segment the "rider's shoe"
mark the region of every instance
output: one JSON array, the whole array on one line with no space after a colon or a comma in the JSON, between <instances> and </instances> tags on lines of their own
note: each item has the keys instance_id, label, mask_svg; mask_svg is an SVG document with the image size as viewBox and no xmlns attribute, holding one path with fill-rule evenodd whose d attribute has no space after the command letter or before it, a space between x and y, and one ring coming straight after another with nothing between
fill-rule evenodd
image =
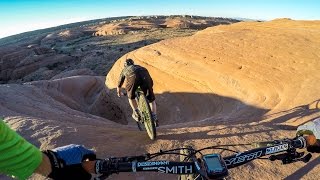
<instances>
[{"instance_id":1,"label":"rider's shoe","mask_svg":"<svg viewBox=\"0 0 320 180\"><path fill-rule=\"evenodd\" d=\"M155 126L158 127L159 127L159 122L158 121L157 114L153 113L152 112L152 117L155 123Z\"/></svg>"},{"instance_id":2,"label":"rider's shoe","mask_svg":"<svg viewBox=\"0 0 320 180\"><path fill-rule=\"evenodd\" d=\"M140 118L140 113L138 109L137 109L132 113L132 117L135 121L140 122L141 116Z\"/></svg>"}]
</instances>

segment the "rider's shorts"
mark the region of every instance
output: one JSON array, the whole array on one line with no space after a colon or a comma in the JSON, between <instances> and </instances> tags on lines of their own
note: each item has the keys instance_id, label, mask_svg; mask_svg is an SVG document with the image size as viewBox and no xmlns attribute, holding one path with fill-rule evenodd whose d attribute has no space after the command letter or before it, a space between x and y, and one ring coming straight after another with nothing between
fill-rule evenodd
<instances>
[{"instance_id":1,"label":"rider's shorts","mask_svg":"<svg viewBox=\"0 0 320 180\"><path fill-rule=\"evenodd\" d=\"M140 86L143 92L145 93L146 97L149 101L149 102L153 102L155 100L155 96L153 90L153 81L150 75L147 70L142 70L139 70L135 73L131 75L126 76L127 81L126 84L126 90L128 94L128 98L133 99L135 99L135 93L136 89Z\"/></svg>"}]
</instances>

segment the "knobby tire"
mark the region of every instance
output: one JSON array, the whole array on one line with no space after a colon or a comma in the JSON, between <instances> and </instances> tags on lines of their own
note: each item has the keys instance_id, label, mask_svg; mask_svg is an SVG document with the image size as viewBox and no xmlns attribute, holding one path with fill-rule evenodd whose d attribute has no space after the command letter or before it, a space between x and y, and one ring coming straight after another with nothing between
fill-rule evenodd
<instances>
[{"instance_id":1,"label":"knobby tire","mask_svg":"<svg viewBox=\"0 0 320 180\"><path fill-rule=\"evenodd\" d=\"M151 109L145 96L143 93L140 93L139 96L139 100L138 104L141 114L141 118L143 119L144 125L147 131L147 133L150 139L153 140L156 138L156 129L155 124L152 118Z\"/></svg>"}]
</instances>

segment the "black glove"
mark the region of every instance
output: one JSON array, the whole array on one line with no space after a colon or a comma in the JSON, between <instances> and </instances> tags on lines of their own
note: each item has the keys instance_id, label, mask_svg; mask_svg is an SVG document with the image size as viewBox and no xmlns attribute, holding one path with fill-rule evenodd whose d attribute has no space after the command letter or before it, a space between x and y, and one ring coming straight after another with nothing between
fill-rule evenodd
<instances>
[{"instance_id":1,"label":"black glove","mask_svg":"<svg viewBox=\"0 0 320 180\"><path fill-rule=\"evenodd\" d=\"M307 149L308 152L315 153L320 153L320 147L318 146L308 146Z\"/></svg>"},{"instance_id":2,"label":"black glove","mask_svg":"<svg viewBox=\"0 0 320 180\"><path fill-rule=\"evenodd\" d=\"M73 144L69 145L50 150L47 150L42 153L45 153L49 158L51 163L52 171L49 175L50 178L57 180L69 179L90 180L91 178L91 174L86 171L82 168L81 162L82 162L87 159L91 160L95 160L96 158L94 151L88 149L83 146L79 145L78 145Z\"/></svg>"}]
</instances>

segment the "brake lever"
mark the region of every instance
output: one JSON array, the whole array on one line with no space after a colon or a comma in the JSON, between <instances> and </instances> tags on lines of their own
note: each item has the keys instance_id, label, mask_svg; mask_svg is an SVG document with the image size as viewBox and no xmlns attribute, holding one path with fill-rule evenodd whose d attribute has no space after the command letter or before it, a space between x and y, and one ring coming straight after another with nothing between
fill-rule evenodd
<instances>
[{"instance_id":1,"label":"brake lever","mask_svg":"<svg viewBox=\"0 0 320 180\"><path fill-rule=\"evenodd\" d=\"M312 156L311 153L308 153L308 154L301 158L298 158L297 161L301 161L305 163L309 162Z\"/></svg>"},{"instance_id":2,"label":"brake lever","mask_svg":"<svg viewBox=\"0 0 320 180\"><path fill-rule=\"evenodd\" d=\"M275 155L271 155L269 158L269 160L273 161L277 160L281 160L283 164L289 164L294 162L301 161L307 163L311 158L312 156L309 152L308 154L304 156L304 152L296 152L293 154L287 153Z\"/></svg>"},{"instance_id":3,"label":"brake lever","mask_svg":"<svg viewBox=\"0 0 320 180\"><path fill-rule=\"evenodd\" d=\"M305 163L309 162L310 158L311 160L312 155L309 153L303 157L299 158L295 158L290 161L289 161L285 163L283 161L283 164L287 164L296 162L301 161Z\"/></svg>"}]
</instances>

